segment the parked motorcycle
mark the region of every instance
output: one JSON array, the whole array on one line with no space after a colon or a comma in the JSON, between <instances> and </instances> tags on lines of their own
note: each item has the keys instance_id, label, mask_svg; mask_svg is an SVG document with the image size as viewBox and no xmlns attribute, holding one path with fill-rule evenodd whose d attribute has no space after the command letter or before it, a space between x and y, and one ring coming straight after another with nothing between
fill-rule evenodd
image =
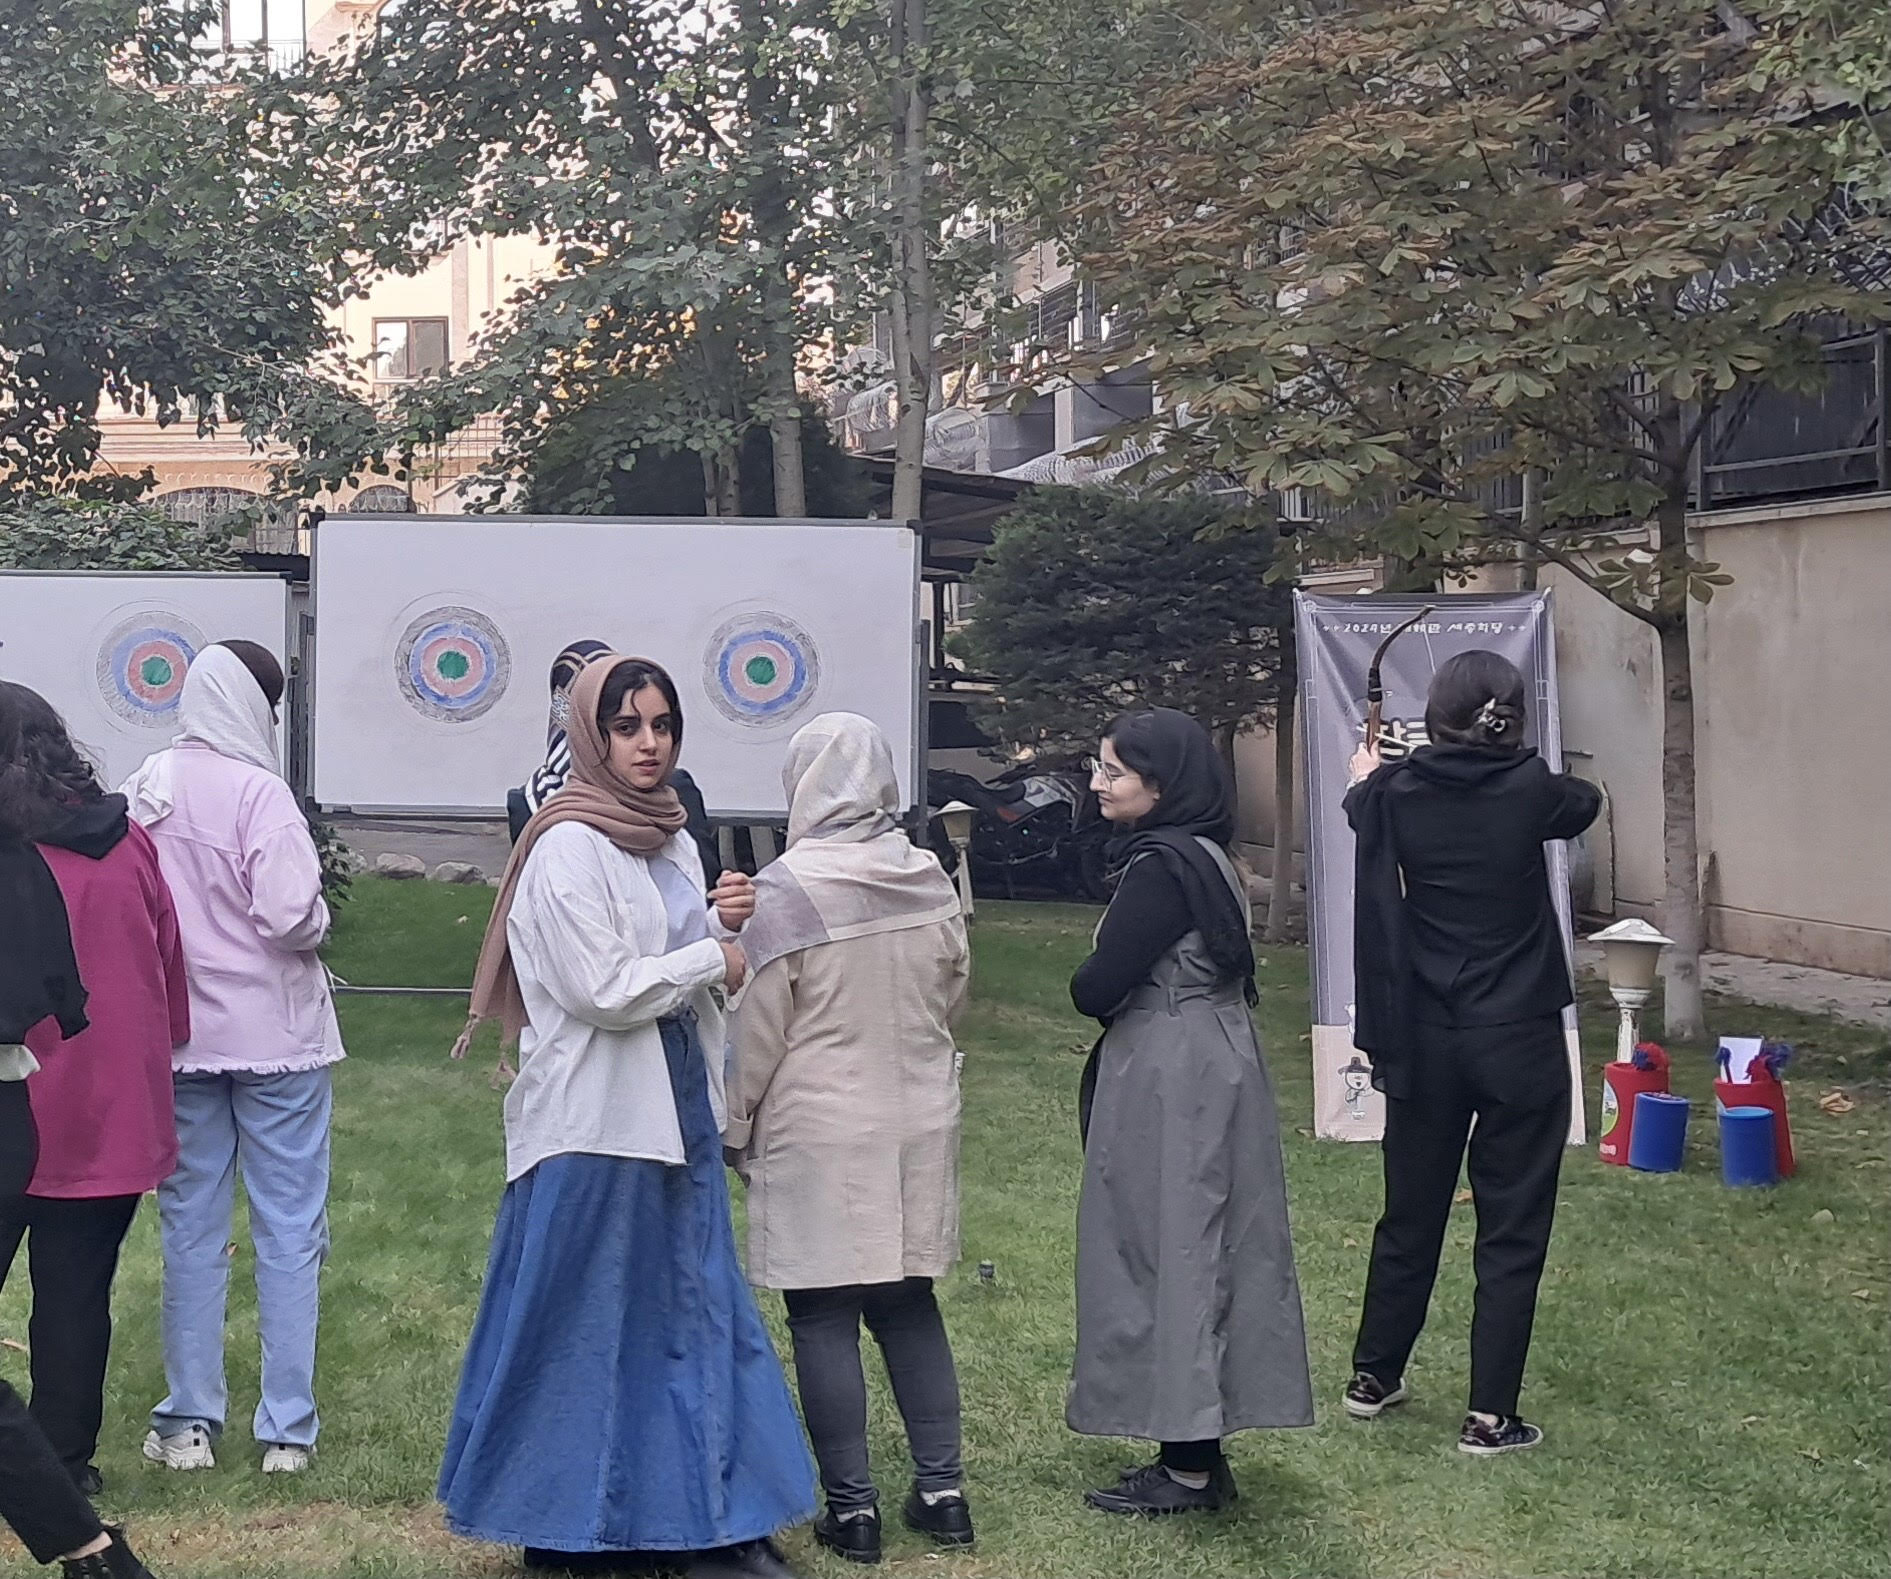
<instances>
[{"instance_id":1,"label":"parked motorcycle","mask_svg":"<svg viewBox=\"0 0 1891 1579\"><path fill-rule=\"evenodd\" d=\"M1086 775L1079 772L1046 772L1024 764L987 783L962 773L935 769L927 774L929 812L928 841L949 872L956 871L957 855L938 817L939 809L956 801L970 805L975 811L969 851L974 892L984 896L1014 898L1023 893L1050 893L1106 902L1115 888L1105 851L1112 827L1102 817Z\"/></svg>"}]
</instances>

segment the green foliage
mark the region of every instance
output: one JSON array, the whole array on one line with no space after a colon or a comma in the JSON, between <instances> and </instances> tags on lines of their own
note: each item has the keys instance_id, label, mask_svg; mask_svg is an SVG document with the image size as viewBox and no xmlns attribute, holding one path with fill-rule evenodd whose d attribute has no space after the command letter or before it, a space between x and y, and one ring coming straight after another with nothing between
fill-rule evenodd
<instances>
[{"instance_id":1,"label":"green foliage","mask_svg":"<svg viewBox=\"0 0 1891 1579\"><path fill-rule=\"evenodd\" d=\"M242 568L235 549L240 522L206 526L175 520L152 506L106 499L42 495L0 505L0 567L11 569L168 571L175 570L236 570Z\"/></svg>"},{"instance_id":2,"label":"green foliage","mask_svg":"<svg viewBox=\"0 0 1891 1579\"><path fill-rule=\"evenodd\" d=\"M1653 624L1672 627L1715 572L1691 557L1683 526L1689 476L1704 423L1736 389L1756 384L1804 392L1821 379L1816 331L1833 317L1882 322L1891 306L1849 270L1854 254L1885 236L1880 220L1843 214L1847 168L1825 125L1804 116L1804 89L1756 70L1778 33L1731 28L1698 0L1631 0L1579 13L1491 0L1354 0L1317 9L1274 41L1154 85L1091 176L1086 263L1108 297L1128 310L1167 408L1152 423L1183 470L1232 476L1256 491L1306 487L1327 498L1331 531L1304 534L1303 553L1348 559L1362 550L1448 567L1510 556L1525 528L1488 508L1492 488L1533 468L1545 474L1542 552ZM1653 520L1657 529L1647 574L1599 574L1587 556L1620 526Z\"/></svg>"},{"instance_id":3,"label":"green foliage","mask_svg":"<svg viewBox=\"0 0 1891 1579\"><path fill-rule=\"evenodd\" d=\"M206 82L192 44L214 27L218 8L198 0L143 6L134 0L67 0L0 5L0 418L0 502L67 481L89 470L100 440L96 417L102 399L204 430L228 422L256 435L270 429L287 368L297 368L328 342L320 196L301 182L294 161L277 158L254 140L248 86Z\"/></svg>"},{"instance_id":4,"label":"green foliage","mask_svg":"<svg viewBox=\"0 0 1891 1579\"><path fill-rule=\"evenodd\" d=\"M706 506L701 459L685 450L647 447L626 452L618 448L616 429L595 409L570 414L545 432L533 451L524 507L534 512L678 516L704 515ZM870 490L860 462L842 450L815 408L806 407L801 418L807 513L812 517L859 518L866 514ZM771 517L777 513L772 464L772 434L754 425L745 432L736 453L738 515Z\"/></svg>"},{"instance_id":5,"label":"green foliage","mask_svg":"<svg viewBox=\"0 0 1891 1579\"><path fill-rule=\"evenodd\" d=\"M1758 8L1768 27L1753 78L1758 89L1777 83L1801 95L1806 111L1820 116L1843 181L1861 197L1881 203L1891 198L1891 8L1847 0L1763 0Z\"/></svg>"},{"instance_id":6,"label":"green foliage","mask_svg":"<svg viewBox=\"0 0 1891 1579\"><path fill-rule=\"evenodd\" d=\"M1201 499L1144 500L1112 489L1036 488L999 522L993 551L972 578L976 596L962 649L975 670L996 680L1000 699L985 722L1006 742L1062 757L1091 748L1111 716L1129 707L1167 705L1189 713L1215 733L1259 722L1269 711L1280 656L1277 633L1288 593L1268 580L1275 533L1241 528L1238 517Z\"/></svg>"},{"instance_id":7,"label":"green foliage","mask_svg":"<svg viewBox=\"0 0 1891 1579\"><path fill-rule=\"evenodd\" d=\"M353 855L333 825L310 817L309 828L320 861L322 893L332 911L339 911L351 896L355 867Z\"/></svg>"},{"instance_id":8,"label":"green foliage","mask_svg":"<svg viewBox=\"0 0 1891 1579\"><path fill-rule=\"evenodd\" d=\"M830 140L825 7L810 0L742 0L714 9L676 0L625 6L533 0L411 0L386 10L334 58L316 63L271 106L283 146L303 151L336 194L337 254L377 268L418 273L463 233L536 238L551 247L553 268L521 285L463 366L408 390L378 437L324 428L310 443L312 464L351 463L369 441L402 461L480 416L497 414L503 434L489 477L494 498L509 478L538 471L544 446L567 508L608 509L618 461L646 450L692 452L707 463L698 498L733 510L737 451L750 429L801 416L794 378L804 352L851 312L852 244L842 244L844 181ZM582 434L592 465L575 472L569 464L574 434Z\"/></svg>"}]
</instances>

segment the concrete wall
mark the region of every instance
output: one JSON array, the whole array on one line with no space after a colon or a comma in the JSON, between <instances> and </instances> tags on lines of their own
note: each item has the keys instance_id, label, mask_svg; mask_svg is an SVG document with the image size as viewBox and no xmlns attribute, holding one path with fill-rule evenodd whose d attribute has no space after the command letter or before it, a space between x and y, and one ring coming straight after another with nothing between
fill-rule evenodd
<instances>
[{"instance_id":1,"label":"concrete wall","mask_svg":"<svg viewBox=\"0 0 1891 1579\"><path fill-rule=\"evenodd\" d=\"M1701 551L1734 578L1693 620L1700 834L1711 945L1729 951L1891 978L1891 702L1884 689L1891 676L1891 498L1878 497L1709 515L1699 519ZM1651 914L1662 894L1659 663L1651 632L1564 573L1550 570L1543 579L1556 587L1556 623L1566 739L1576 769L1604 784L1611 798L1617 909Z\"/></svg>"}]
</instances>

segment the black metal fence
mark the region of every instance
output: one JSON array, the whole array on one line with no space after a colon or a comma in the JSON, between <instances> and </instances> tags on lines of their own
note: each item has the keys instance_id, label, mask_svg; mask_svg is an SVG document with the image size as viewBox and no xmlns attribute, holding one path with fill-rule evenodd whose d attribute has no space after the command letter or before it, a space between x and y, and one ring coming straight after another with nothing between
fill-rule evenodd
<instances>
[{"instance_id":1,"label":"black metal fence","mask_svg":"<svg viewBox=\"0 0 1891 1579\"><path fill-rule=\"evenodd\" d=\"M1711 510L1891 489L1891 451L1887 430L1887 330L1835 324L1825 343L1826 380L1818 392L1804 396L1773 389L1747 389L1716 411L1699 446L1695 485L1696 509Z\"/></svg>"}]
</instances>

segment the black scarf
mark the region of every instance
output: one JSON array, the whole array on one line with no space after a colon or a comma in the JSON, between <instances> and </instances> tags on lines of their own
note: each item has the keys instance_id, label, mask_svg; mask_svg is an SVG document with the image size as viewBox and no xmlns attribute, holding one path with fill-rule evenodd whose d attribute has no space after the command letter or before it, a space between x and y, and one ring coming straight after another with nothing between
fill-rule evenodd
<instances>
[{"instance_id":1,"label":"black scarf","mask_svg":"<svg viewBox=\"0 0 1891 1579\"><path fill-rule=\"evenodd\" d=\"M1120 866L1143 854L1158 858L1177 880L1208 953L1224 979L1240 979L1250 1004L1256 1000L1253 951L1245 912L1222 867L1199 839L1227 849L1235 833L1235 799L1228 773L1207 732L1189 716L1173 709L1160 708L1132 715L1119 724L1113 738L1118 754L1144 764L1160 795L1155 809L1112 845L1112 852Z\"/></svg>"},{"instance_id":2,"label":"black scarf","mask_svg":"<svg viewBox=\"0 0 1891 1579\"><path fill-rule=\"evenodd\" d=\"M87 994L81 982L71 940L67 910L56 880L39 851L32 845L13 838L0 838L0 1043L19 1044L33 1027L52 1016L67 1039L78 1035L89 1025L84 1012Z\"/></svg>"}]
</instances>

